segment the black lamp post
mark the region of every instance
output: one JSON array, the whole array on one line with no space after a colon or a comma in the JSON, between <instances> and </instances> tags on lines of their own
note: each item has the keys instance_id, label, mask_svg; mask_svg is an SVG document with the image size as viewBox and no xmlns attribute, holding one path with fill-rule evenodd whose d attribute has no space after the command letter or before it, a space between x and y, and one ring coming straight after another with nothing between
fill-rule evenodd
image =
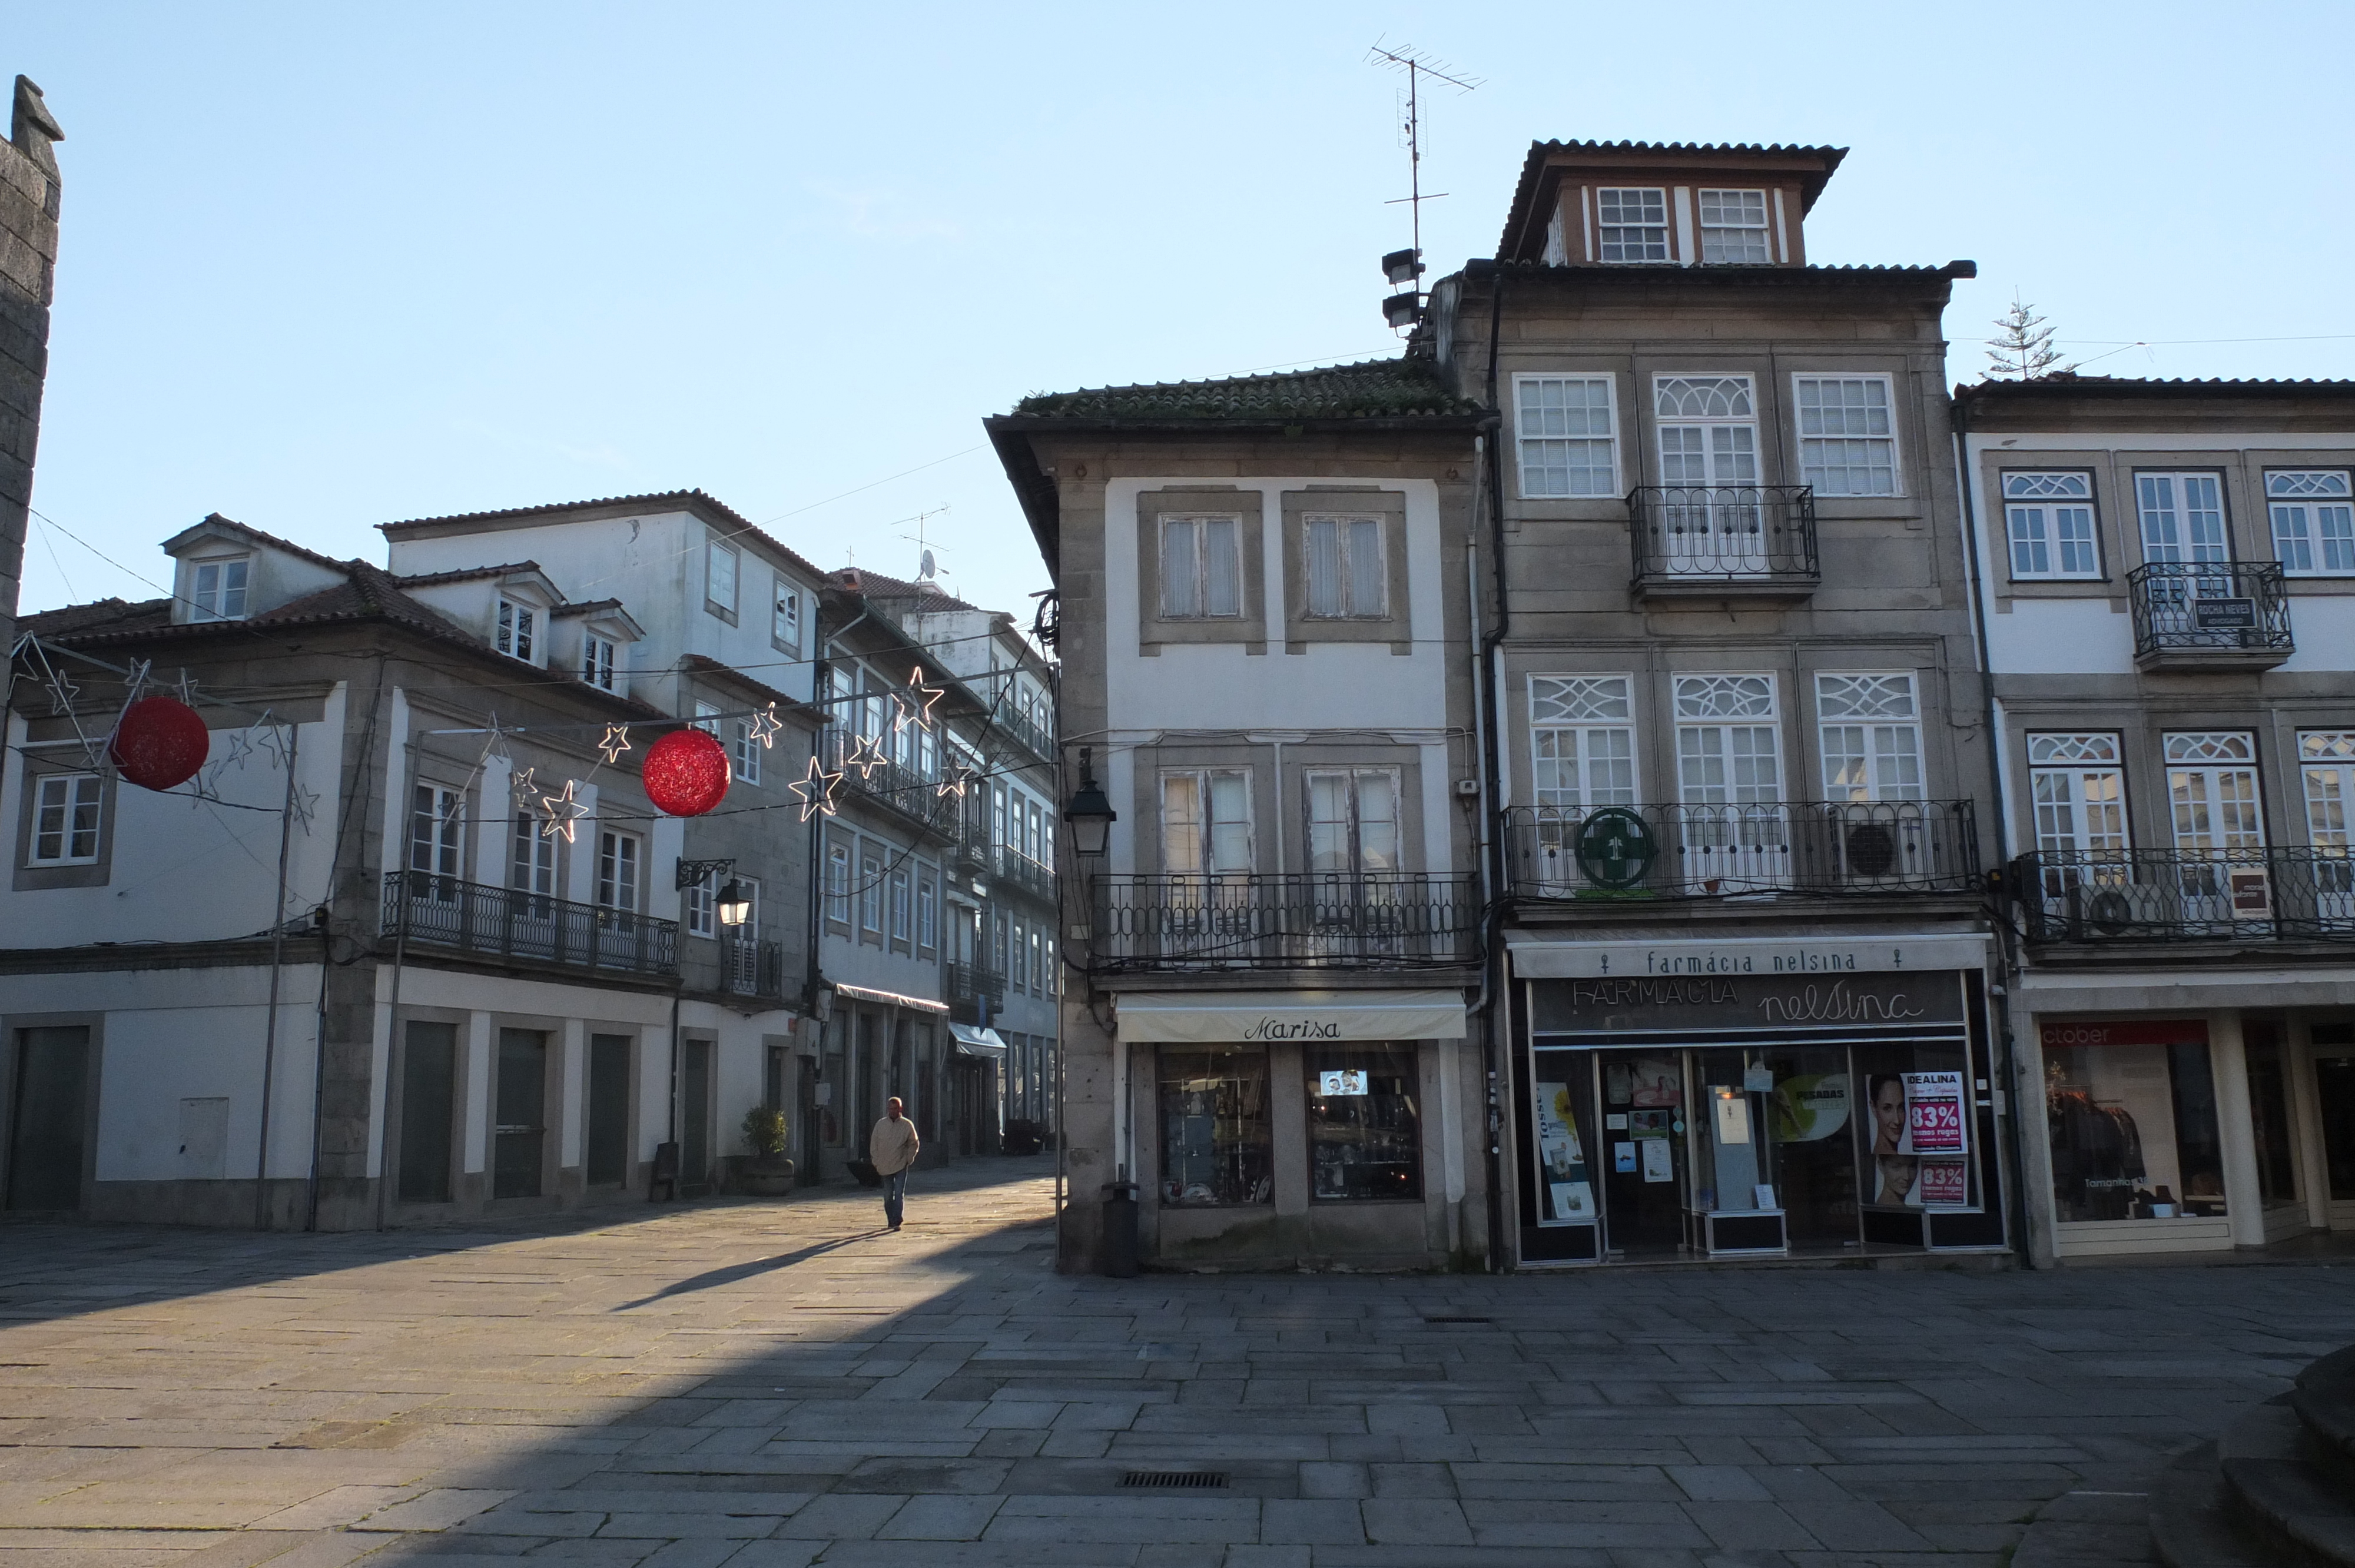
<instances>
[{"instance_id":1,"label":"black lamp post","mask_svg":"<svg viewBox=\"0 0 2355 1568\"><path fill-rule=\"evenodd\" d=\"M1091 748L1082 747L1080 752L1082 782L1066 804L1063 816L1071 830L1076 854L1086 860L1099 860L1107 853L1110 827L1118 817L1106 795L1092 776Z\"/></svg>"}]
</instances>

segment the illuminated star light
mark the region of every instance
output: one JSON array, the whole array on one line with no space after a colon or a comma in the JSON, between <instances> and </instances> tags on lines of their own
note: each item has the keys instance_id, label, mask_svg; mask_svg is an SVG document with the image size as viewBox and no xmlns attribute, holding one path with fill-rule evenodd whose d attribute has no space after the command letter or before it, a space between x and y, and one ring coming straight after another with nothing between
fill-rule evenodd
<instances>
[{"instance_id":1,"label":"illuminated star light","mask_svg":"<svg viewBox=\"0 0 2355 1568\"><path fill-rule=\"evenodd\" d=\"M911 669L909 685L915 694L922 699L921 715L922 721L929 725L932 720L932 708L945 694L945 687L926 684L924 669L919 664Z\"/></svg>"},{"instance_id":2,"label":"illuminated star light","mask_svg":"<svg viewBox=\"0 0 2355 1568\"><path fill-rule=\"evenodd\" d=\"M801 821L806 823L815 816L822 813L830 817L838 813L835 796L843 778L842 773L825 770L818 757L812 756L804 779L790 784L788 788L801 801Z\"/></svg>"},{"instance_id":3,"label":"illuminated star light","mask_svg":"<svg viewBox=\"0 0 2355 1568\"><path fill-rule=\"evenodd\" d=\"M536 768L527 768L512 776L510 789L512 798L519 802L537 797L533 783Z\"/></svg>"},{"instance_id":4,"label":"illuminated star light","mask_svg":"<svg viewBox=\"0 0 2355 1568\"><path fill-rule=\"evenodd\" d=\"M623 752L634 749L627 739L628 726L609 723L604 738L597 744L606 765L617 765L619 756Z\"/></svg>"},{"instance_id":5,"label":"illuminated star light","mask_svg":"<svg viewBox=\"0 0 2355 1568\"><path fill-rule=\"evenodd\" d=\"M575 825L578 820L590 814L590 807L575 799L576 781L568 779L561 792L557 794L541 793L537 803L547 819L541 829L542 835L551 837L560 834L568 843L575 842Z\"/></svg>"},{"instance_id":6,"label":"illuminated star light","mask_svg":"<svg viewBox=\"0 0 2355 1568\"><path fill-rule=\"evenodd\" d=\"M843 759L842 768L845 774L856 768L863 781L870 779L875 772L888 764L890 758L873 740L861 735Z\"/></svg>"},{"instance_id":7,"label":"illuminated star light","mask_svg":"<svg viewBox=\"0 0 2355 1568\"><path fill-rule=\"evenodd\" d=\"M948 769L937 788L937 797L945 798L953 795L961 800L965 797L970 780L974 777L972 770L960 764Z\"/></svg>"},{"instance_id":8,"label":"illuminated star light","mask_svg":"<svg viewBox=\"0 0 2355 1568\"><path fill-rule=\"evenodd\" d=\"M747 725L747 736L762 745L764 749L773 747L775 736L783 727L774 701L771 702L762 712L752 715Z\"/></svg>"}]
</instances>

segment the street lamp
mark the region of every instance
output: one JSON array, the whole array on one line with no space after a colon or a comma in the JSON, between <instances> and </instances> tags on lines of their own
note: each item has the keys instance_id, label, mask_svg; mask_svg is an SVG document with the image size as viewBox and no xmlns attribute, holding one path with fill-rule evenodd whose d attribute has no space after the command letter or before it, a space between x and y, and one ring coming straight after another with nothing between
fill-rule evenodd
<instances>
[{"instance_id":1,"label":"street lamp","mask_svg":"<svg viewBox=\"0 0 2355 1568\"><path fill-rule=\"evenodd\" d=\"M1071 830L1076 854L1084 859L1100 859L1107 853L1110 827L1118 817L1110 801L1092 776L1091 749L1083 747L1080 751L1082 781L1078 789L1066 803L1063 816Z\"/></svg>"},{"instance_id":2,"label":"street lamp","mask_svg":"<svg viewBox=\"0 0 2355 1568\"><path fill-rule=\"evenodd\" d=\"M720 891L716 906L716 914L720 924L732 928L742 926L750 916L751 901L740 882L730 879Z\"/></svg>"}]
</instances>

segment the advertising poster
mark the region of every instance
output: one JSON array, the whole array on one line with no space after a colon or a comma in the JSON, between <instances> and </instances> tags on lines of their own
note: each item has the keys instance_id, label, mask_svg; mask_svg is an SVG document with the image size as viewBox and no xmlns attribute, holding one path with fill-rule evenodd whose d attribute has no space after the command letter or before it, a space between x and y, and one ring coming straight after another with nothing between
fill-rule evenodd
<instances>
[{"instance_id":1,"label":"advertising poster","mask_svg":"<svg viewBox=\"0 0 2355 1568\"><path fill-rule=\"evenodd\" d=\"M1633 1065L1632 1104L1639 1107L1678 1107L1683 1104L1680 1064L1673 1058L1657 1057L1638 1057Z\"/></svg>"},{"instance_id":2,"label":"advertising poster","mask_svg":"<svg viewBox=\"0 0 2355 1568\"><path fill-rule=\"evenodd\" d=\"M1543 1168L1550 1211L1549 1223L1592 1221L1596 1215L1591 1183L1567 1084L1540 1082L1536 1085L1537 1131L1540 1160Z\"/></svg>"},{"instance_id":3,"label":"advertising poster","mask_svg":"<svg viewBox=\"0 0 2355 1568\"><path fill-rule=\"evenodd\" d=\"M1648 1138L1640 1140L1644 1181L1647 1182L1668 1182L1674 1180L1672 1148L1667 1139Z\"/></svg>"},{"instance_id":4,"label":"advertising poster","mask_svg":"<svg viewBox=\"0 0 2355 1568\"><path fill-rule=\"evenodd\" d=\"M1841 1131L1848 1124L1850 1103L1849 1077L1846 1072L1793 1075L1774 1084L1769 1103L1776 1141L1785 1143L1814 1141Z\"/></svg>"},{"instance_id":5,"label":"advertising poster","mask_svg":"<svg viewBox=\"0 0 2355 1568\"><path fill-rule=\"evenodd\" d=\"M1901 1151L1923 1156L1961 1156L1967 1152L1963 1074L1955 1071L1903 1073L1907 1104L1906 1128Z\"/></svg>"},{"instance_id":6,"label":"advertising poster","mask_svg":"<svg viewBox=\"0 0 2355 1568\"><path fill-rule=\"evenodd\" d=\"M1968 1205L1967 1124L1963 1074L1957 1070L1872 1075L1867 1085L1871 1149L1862 1184L1865 1202L1877 1206L1926 1208L1961 1207Z\"/></svg>"}]
</instances>

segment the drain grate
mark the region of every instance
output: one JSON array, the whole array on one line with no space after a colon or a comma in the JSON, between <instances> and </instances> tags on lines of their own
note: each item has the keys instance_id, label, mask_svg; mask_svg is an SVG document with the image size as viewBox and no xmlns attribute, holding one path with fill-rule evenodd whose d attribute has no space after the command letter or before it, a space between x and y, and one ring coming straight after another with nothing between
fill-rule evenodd
<instances>
[{"instance_id":1,"label":"drain grate","mask_svg":"<svg viewBox=\"0 0 2355 1568\"><path fill-rule=\"evenodd\" d=\"M1423 1319L1429 1324L1490 1324L1493 1320L1490 1317L1483 1316L1455 1315L1451 1316L1427 1316Z\"/></svg>"},{"instance_id":2,"label":"drain grate","mask_svg":"<svg viewBox=\"0 0 2355 1568\"><path fill-rule=\"evenodd\" d=\"M1122 1489L1223 1489L1228 1486L1228 1475L1223 1472L1194 1472L1132 1470L1124 1474L1118 1484Z\"/></svg>"}]
</instances>

